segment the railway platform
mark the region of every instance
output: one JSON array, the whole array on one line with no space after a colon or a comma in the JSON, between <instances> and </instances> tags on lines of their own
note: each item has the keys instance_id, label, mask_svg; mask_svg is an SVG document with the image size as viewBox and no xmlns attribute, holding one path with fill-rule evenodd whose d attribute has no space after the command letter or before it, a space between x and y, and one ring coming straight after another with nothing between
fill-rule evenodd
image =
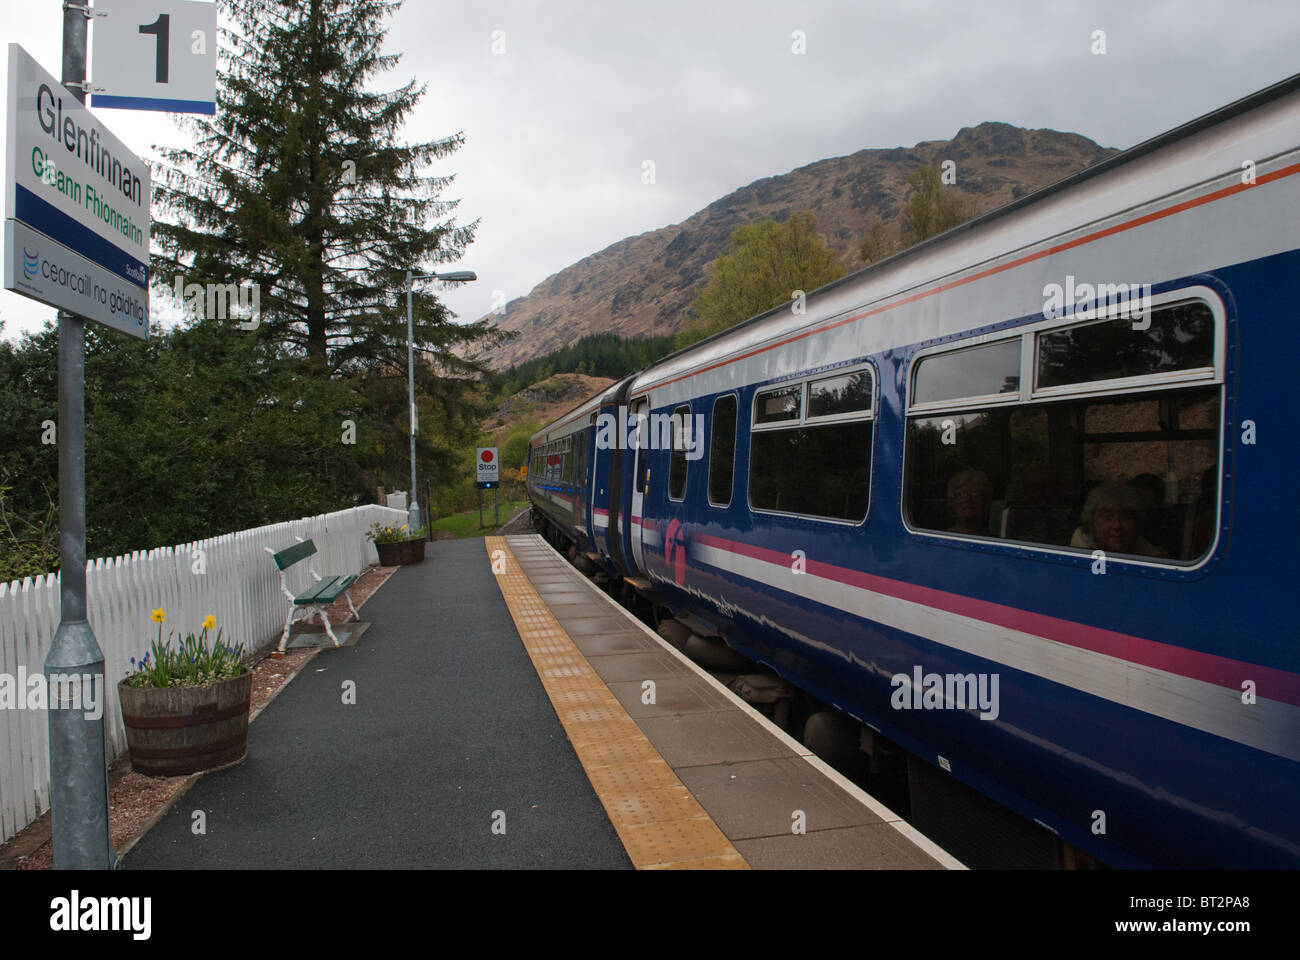
<instances>
[{"instance_id":1,"label":"railway platform","mask_svg":"<svg viewBox=\"0 0 1300 960\"><path fill-rule=\"evenodd\" d=\"M535 535L430 543L425 563L399 569L366 604L363 615L372 625L355 646L323 650L251 726L248 756L241 764L203 776L125 857L125 869L242 868L734 869L807 868L944 869L962 865L807 751L624 610ZM191 830L197 809L205 812L206 832Z\"/></svg>"}]
</instances>

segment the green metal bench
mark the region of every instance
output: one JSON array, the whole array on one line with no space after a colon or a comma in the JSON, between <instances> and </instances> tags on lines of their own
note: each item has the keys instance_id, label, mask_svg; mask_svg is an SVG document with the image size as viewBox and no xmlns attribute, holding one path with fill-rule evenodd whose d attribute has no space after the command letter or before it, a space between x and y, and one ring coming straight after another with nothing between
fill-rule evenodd
<instances>
[{"instance_id":1,"label":"green metal bench","mask_svg":"<svg viewBox=\"0 0 1300 960\"><path fill-rule=\"evenodd\" d=\"M285 571L295 564L315 554L317 550L312 540L299 538L299 543L277 553L267 547L263 548L271 554L280 572L282 591L290 601L290 608L281 640L275 654L282 656L295 614L300 610L305 610L304 620L309 619L312 613L319 613L327 634L337 648L339 642L332 629L326 610L340 595L345 596L353 619L360 619L350 597L349 587L359 578L355 575L339 576L323 578L308 566L309 571L315 582L303 593L295 595L288 587Z\"/></svg>"}]
</instances>

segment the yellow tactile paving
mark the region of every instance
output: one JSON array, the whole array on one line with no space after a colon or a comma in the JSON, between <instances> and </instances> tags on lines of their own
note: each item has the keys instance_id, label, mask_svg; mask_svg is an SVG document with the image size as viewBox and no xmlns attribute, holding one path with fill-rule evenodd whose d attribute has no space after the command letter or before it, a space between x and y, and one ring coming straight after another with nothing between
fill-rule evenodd
<instances>
[{"instance_id":1,"label":"yellow tactile paving","mask_svg":"<svg viewBox=\"0 0 1300 960\"><path fill-rule=\"evenodd\" d=\"M747 862L739 854L732 856L715 857L697 860L683 861L667 864L649 866L645 869L658 870L745 870L749 869Z\"/></svg>"},{"instance_id":2,"label":"yellow tactile paving","mask_svg":"<svg viewBox=\"0 0 1300 960\"><path fill-rule=\"evenodd\" d=\"M747 863L669 767L570 639L522 571L503 537L486 537L488 558L505 559L504 571L497 573L497 582L526 649L596 793L636 869L748 869Z\"/></svg>"}]
</instances>

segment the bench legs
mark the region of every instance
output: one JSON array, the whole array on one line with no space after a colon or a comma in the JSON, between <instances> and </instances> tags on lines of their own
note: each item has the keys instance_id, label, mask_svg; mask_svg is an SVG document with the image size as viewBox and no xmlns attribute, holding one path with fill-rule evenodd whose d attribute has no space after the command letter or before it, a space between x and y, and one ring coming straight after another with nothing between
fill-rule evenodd
<instances>
[{"instance_id":1,"label":"bench legs","mask_svg":"<svg viewBox=\"0 0 1300 960\"><path fill-rule=\"evenodd\" d=\"M326 632L336 648L340 646L340 642L335 635L324 606L315 605L301 608L291 605L282 636L276 653L282 657L288 638L295 613L300 609L304 610L306 614L305 619L309 619L312 613L319 613ZM359 620L359 614L352 602L349 590L344 592L351 614L351 620Z\"/></svg>"},{"instance_id":2,"label":"bench legs","mask_svg":"<svg viewBox=\"0 0 1300 960\"><path fill-rule=\"evenodd\" d=\"M334 643L335 647L338 647L338 637L334 635L333 627L330 627L329 620L329 614L325 614L325 606L314 606L311 608L321 615L321 623L325 623L325 632ZM347 609L352 611L352 619L357 620L361 619L361 615L356 612L356 607L352 605L352 592L348 588L347 591L343 591L343 596L347 598ZM342 621L347 624L347 619Z\"/></svg>"},{"instance_id":3,"label":"bench legs","mask_svg":"<svg viewBox=\"0 0 1300 960\"><path fill-rule=\"evenodd\" d=\"M319 612L322 621L326 632L336 648L340 646L340 644L332 629L325 607L315 607L314 609Z\"/></svg>"},{"instance_id":4,"label":"bench legs","mask_svg":"<svg viewBox=\"0 0 1300 960\"><path fill-rule=\"evenodd\" d=\"M276 651L277 659L283 656L284 651L290 631L290 628L297 608L291 604L281 639Z\"/></svg>"}]
</instances>

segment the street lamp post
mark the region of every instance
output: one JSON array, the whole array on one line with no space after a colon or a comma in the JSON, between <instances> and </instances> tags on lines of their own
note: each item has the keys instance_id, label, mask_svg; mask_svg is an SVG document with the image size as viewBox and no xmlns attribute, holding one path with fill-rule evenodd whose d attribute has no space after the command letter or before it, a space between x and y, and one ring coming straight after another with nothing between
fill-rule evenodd
<instances>
[{"instance_id":1,"label":"street lamp post","mask_svg":"<svg viewBox=\"0 0 1300 960\"><path fill-rule=\"evenodd\" d=\"M413 282L417 280L439 279L445 281L464 282L477 280L476 274L472 271L461 271L414 276L408 269L406 277L407 310L408 332L408 382L410 426L410 467L411 473L410 502L408 512L408 527L412 533L421 526L420 508L417 500L416 449L416 406L414 396L413 325Z\"/></svg>"}]
</instances>

